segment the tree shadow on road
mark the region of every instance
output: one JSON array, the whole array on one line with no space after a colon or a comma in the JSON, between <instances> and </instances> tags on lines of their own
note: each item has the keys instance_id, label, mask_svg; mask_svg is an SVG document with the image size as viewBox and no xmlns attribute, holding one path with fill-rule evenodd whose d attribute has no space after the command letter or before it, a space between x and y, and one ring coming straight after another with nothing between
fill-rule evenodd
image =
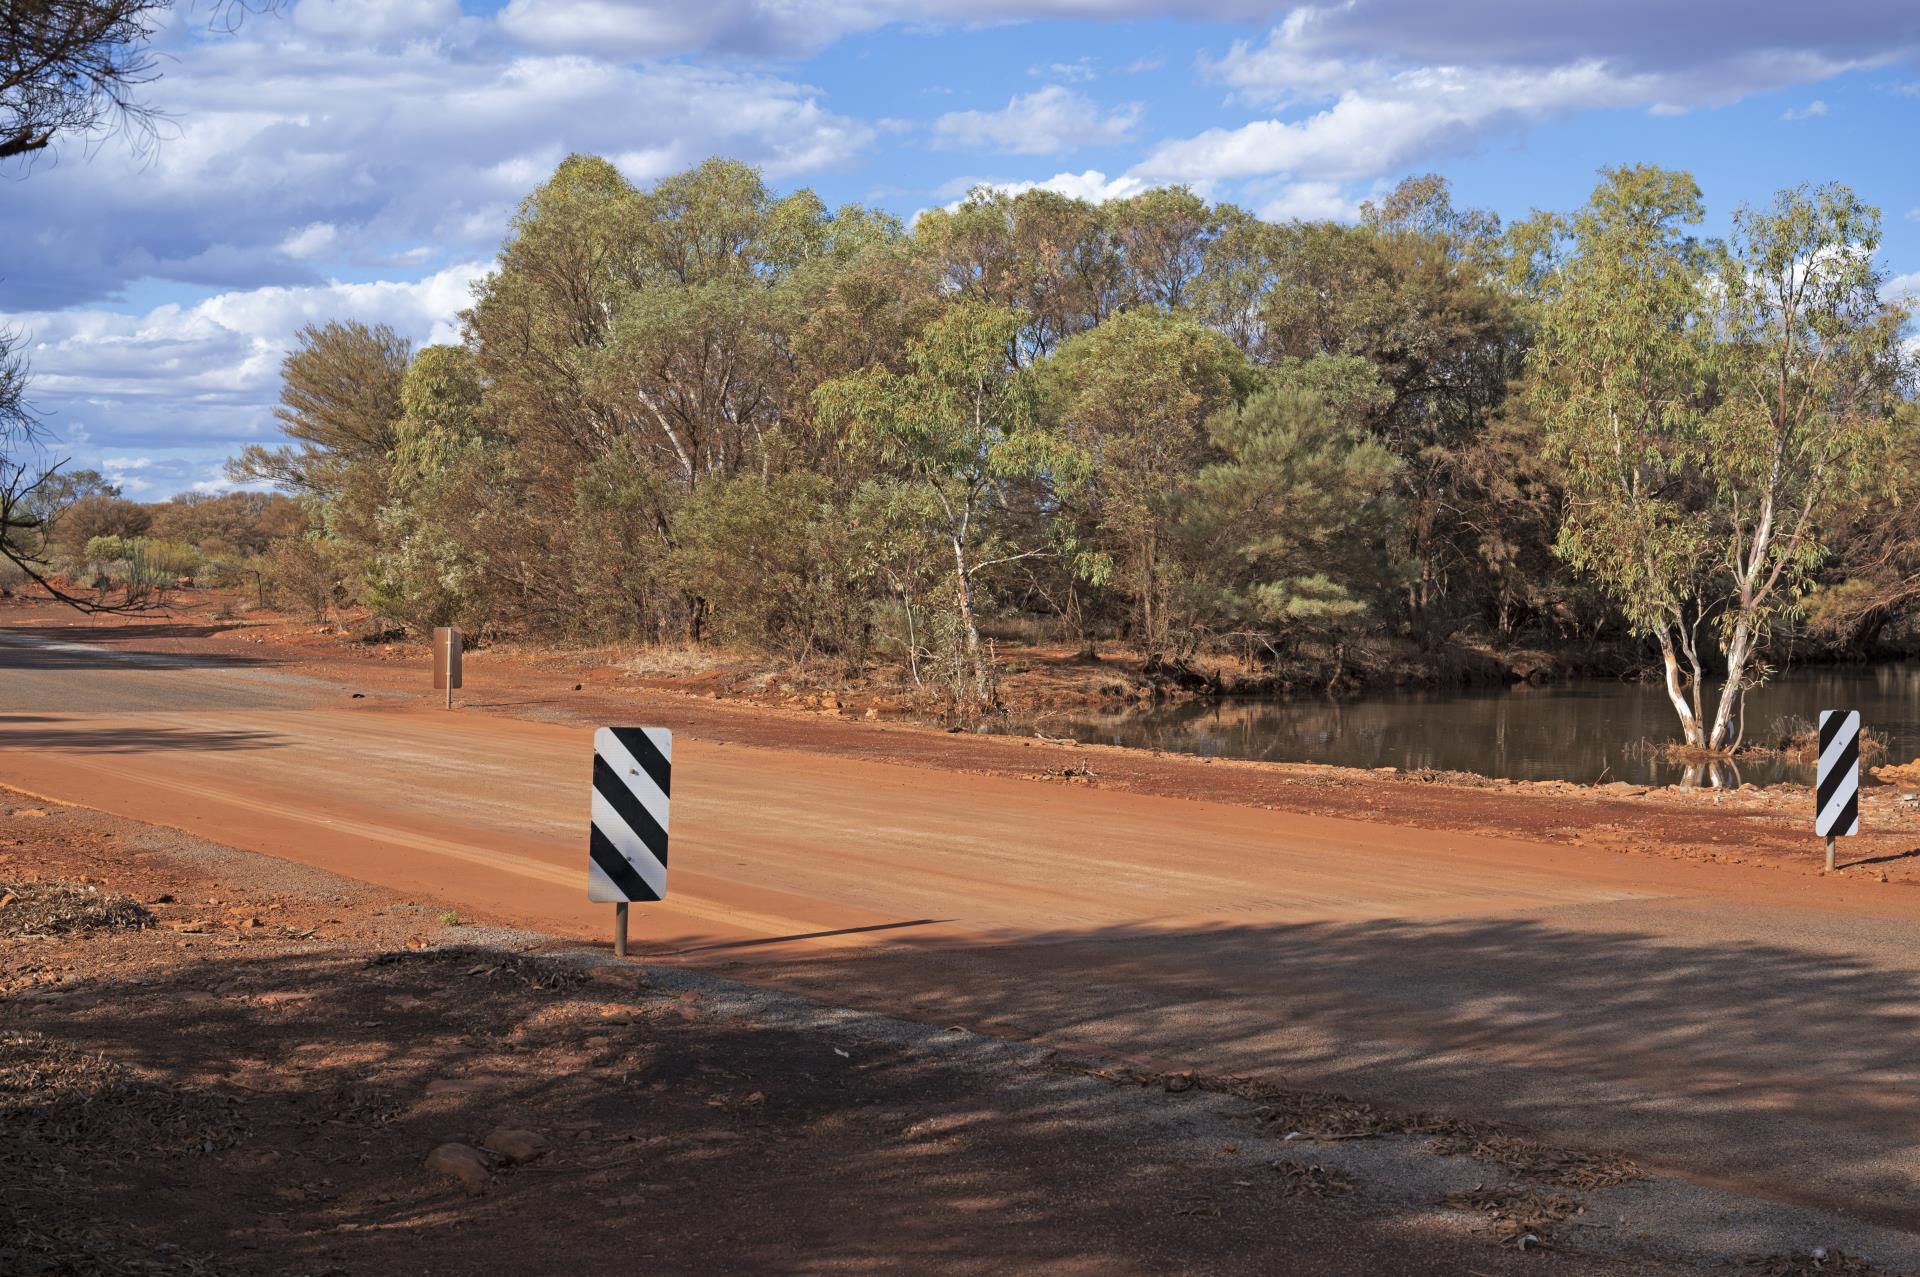
<instances>
[{"instance_id":1,"label":"tree shadow on road","mask_svg":"<svg viewBox=\"0 0 1920 1277\"><path fill-rule=\"evenodd\" d=\"M190 652L143 650L139 645L158 639L178 640L209 637L221 633L223 627L154 625L117 626L79 631L58 627L0 627L0 671L49 672L80 670L104 672L128 671L207 670L270 667L286 663L269 655L198 650Z\"/></svg>"},{"instance_id":2,"label":"tree shadow on road","mask_svg":"<svg viewBox=\"0 0 1920 1277\"><path fill-rule=\"evenodd\" d=\"M411 953L234 953L235 942L195 937L207 949L168 972L73 985L0 1035L0 1194L42 1226L83 1235L106 1224L162 1246L158 1271L566 1273L875 1272L1132 1274L1149 1272L1330 1274L1520 1272L1539 1262L1464 1236L1411 1237L1393 1222L1286 1195L1283 1177L1174 1137L1152 1143L1113 1088L1070 1071L983 1075L936 1049L810 1025L708 1014L701 998L650 991L634 967L591 982L567 964L479 947ZM491 1155L473 1197L422 1164L445 1141L479 1146L500 1126L535 1130L551 1148L525 1165ZM1181 1097L1154 1096L1178 1129ZM1567 1260L1558 1272L1622 1271ZM73 1061L102 1060L91 1080Z\"/></svg>"},{"instance_id":3,"label":"tree shadow on road","mask_svg":"<svg viewBox=\"0 0 1920 1277\"><path fill-rule=\"evenodd\" d=\"M1581 930L1518 918L1064 931L995 944L956 944L916 939L774 963L729 963L729 973L859 1005L907 1011L925 1022L984 1026L1012 1037L1103 1046L1158 1069L1201 1069L1337 1091L1384 1103L1511 1120L1555 1139L1607 1147L1903 1227L1920 1229L1913 1193L1920 1162L1920 972L1790 943L1684 943L1632 931ZM1876 926L1887 940L1908 933L1903 924L1860 922L1863 943Z\"/></svg>"},{"instance_id":4,"label":"tree shadow on road","mask_svg":"<svg viewBox=\"0 0 1920 1277\"><path fill-rule=\"evenodd\" d=\"M274 733L242 729L206 730L130 726L106 728L61 726L57 716L0 714L0 757L9 749L96 754L123 754L176 751L207 751L216 752L284 747L288 739Z\"/></svg>"}]
</instances>

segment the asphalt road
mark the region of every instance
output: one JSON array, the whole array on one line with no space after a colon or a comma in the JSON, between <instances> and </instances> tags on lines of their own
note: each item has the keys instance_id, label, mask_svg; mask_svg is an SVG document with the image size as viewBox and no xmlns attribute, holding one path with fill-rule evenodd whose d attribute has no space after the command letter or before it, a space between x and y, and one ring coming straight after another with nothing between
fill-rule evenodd
<instances>
[{"instance_id":1,"label":"asphalt road","mask_svg":"<svg viewBox=\"0 0 1920 1277\"><path fill-rule=\"evenodd\" d=\"M837 1000L1180 1068L1265 1077L1441 1111L1521 1120L1548 1137L1625 1149L1656 1167L1919 1232L1920 930L1908 890L1545 844L832 758L683 737L676 740L671 900L634 912L636 953L709 966ZM224 658L163 657L0 635L0 782L382 883L433 901L582 937L605 935L608 909L584 901L588 730L464 712L428 711Z\"/></svg>"}]
</instances>

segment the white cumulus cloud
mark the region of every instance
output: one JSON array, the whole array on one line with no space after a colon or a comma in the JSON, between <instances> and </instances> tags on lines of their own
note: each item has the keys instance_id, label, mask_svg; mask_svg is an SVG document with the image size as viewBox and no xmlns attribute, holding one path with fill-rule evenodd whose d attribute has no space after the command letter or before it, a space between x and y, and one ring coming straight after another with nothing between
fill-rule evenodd
<instances>
[{"instance_id":1,"label":"white cumulus cloud","mask_svg":"<svg viewBox=\"0 0 1920 1277\"><path fill-rule=\"evenodd\" d=\"M1656 84L1619 76L1597 61L1542 70L1419 68L1391 72L1340 93L1331 104L1297 119L1265 118L1236 127L1214 129L1159 145L1139 166L1143 172L1180 180L1244 178L1286 173L1305 179L1348 181L1371 177L1460 148L1495 129L1578 109L1637 106L1659 101Z\"/></svg>"},{"instance_id":2,"label":"white cumulus cloud","mask_svg":"<svg viewBox=\"0 0 1920 1277\"><path fill-rule=\"evenodd\" d=\"M1137 102L1105 110L1087 96L1060 85L1049 85L1030 93L1013 96L1004 108L994 111L968 110L944 114L935 121L932 134L936 146L958 149L990 149L1013 154L1057 155L1088 145L1104 145L1130 140L1145 111Z\"/></svg>"},{"instance_id":3,"label":"white cumulus cloud","mask_svg":"<svg viewBox=\"0 0 1920 1277\"><path fill-rule=\"evenodd\" d=\"M1062 172L1041 180L1022 180L970 177L956 179L944 185L939 193L953 198L944 206L950 211L959 207L969 192L979 188L986 188L1014 196L1029 190L1039 189L1095 203L1127 198L1148 189L1148 185L1139 179L1124 174L1111 177L1099 170L1089 169L1078 173Z\"/></svg>"},{"instance_id":4,"label":"white cumulus cloud","mask_svg":"<svg viewBox=\"0 0 1920 1277\"><path fill-rule=\"evenodd\" d=\"M0 244L8 244L4 305L35 309L96 302L140 278L211 289L317 285L336 272L377 270L429 246L433 265L495 248L515 204L571 150L607 154L644 182L724 153L760 165L774 180L846 167L874 140L871 126L829 109L818 89L751 68L615 63L576 53L529 53L473 39L465 20L437 39L386 45L327 39L267 15L247 22L236 35L174 34L164 102L178 129L147 162L112 144L89 154L74 146L42 163L0 206Z\"/></svg>"},{"instance_id":5,"label":"white cumulus cloud","mask_svg":"<svg viewBox=\"0 0 1920 1277\"><path fill-rule=\"evenodd\" d=\"M247 442L274 438L280 364L302 325L349 319L388 324L418 343L457 340L457 314L470 303L472 286L490 267L474 261L451 266L416 281L333 282L307 286L273 286L222 293L190 305L168 304L135 315L95 308L0 314L0 326L25 333L35 403L44 413L59 454L125 477L128 492L165 495L217 477L218 462Z\"/></svg>"},{"instance_id":6,"label":"white cumulus cloud","mask_svg":"<svg viewBox=\"0 0 1920 1277\"><path fill-rule=\"evenodd\" d=\"M1356 221L1359 216L1359 201L1352 196L1337 182L1321 181L1287 183L1278 192L1259 204L1256 210L1259 216L1270 221Z\"/></svg>"},{"instance_id":7,"label":"white cumulus cloud","mask_svg":"<svg viewBox=\"0 0 1920 1277\"><path fill-rule=\"evenodd\" d=\"M335 249L340 241L339 229L329 222L314 222L287 236L279 245L280 251L289 257L299 260L305 260L321 256Z\"/></svg>"},{"instance_id":8,"label":"white cumulus cloud","mask_svg":"<svg viewBox=\"0 0 1920 1277\"><path fill-rule=\"evenodd\" d=\"M445 29L460 18L458 0L300 0L291 13L294 27L317 35L350 37L370 42L429 34Z\"/></svg>"},{"instance_id":9,"label":"white cumulus cloud","mask_svg":"<svg viewBox=\"0 0 1920 1277\"><path fill-rule=\"evenodd\" d=\"M1491 136L1583 111L1627 108L1667 115L1736 101L1753 93L1823 80L1847 70L1883 65L1920 46L1920 18L1862 9L1823 23L1782 10L1719 26L1703 5L1682 12L1634 0L1605 5L1579 2L1538 10L1522 21L1498 0L1438 7L1409 0L1351 0L1344 4L1294 6L1261 42L1238 41L1220 58L1201 57L1201 73L1231 89L1234 100L1269 112L1260 118L1161 142L1131 172L1151 182L1285 179L1304 192L1378 179L1467 150ZM1817 101L1786 118L1825 114L1825 104Z\"/></svg>"}]
</instances>

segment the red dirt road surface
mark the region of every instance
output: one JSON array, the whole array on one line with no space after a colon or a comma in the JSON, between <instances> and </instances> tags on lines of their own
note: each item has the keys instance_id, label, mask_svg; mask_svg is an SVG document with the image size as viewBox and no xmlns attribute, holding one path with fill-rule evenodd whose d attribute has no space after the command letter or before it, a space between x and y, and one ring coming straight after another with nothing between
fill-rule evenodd
<instances>
[{"instance_id":1,"label":"red dirt road surface","mask_svg":"<svg viewBox=\"0 0 1920 1277\"><path fill-rule=\"evenodd\" d=\"M470 658L468 700L492 699L500 712L432 710L423 670L368 670L348 688L337 669L149 627L94 643L42 631L0 633L0 782L60 802L81 804L331 870L480 916L598 940L611 911L584 900L590 723L596 718L675 727L671 898L634 911L636 956L706 966L835 1001L1171 1069L1261 1078L1462 1116L1515 1120L1559 1141L1623 1150L1656 1168L1909 1231L1920 1230L1915 1028L1920 1026L1920 928L1904 855L1920 838L1884 838L1870 870L1829 879L1770 866L1621 854L1661 833L1740 859L1779 859L1792 831L1749 808L1636 808L1583 795L1437 793L1394 810L1397 787L1171 759L1111 764L1134 792L1033 780L1054 757L1009 741L952 743L934 732L842 725L873 744L810 750L777 720L662 694L582 703L574 723L507 717L516 696L566 718L521 670L509 691L486 691L487 662ZM1605 822L1620 835L1594 846L1580 828Z\"/></svg>"}]
</instances>

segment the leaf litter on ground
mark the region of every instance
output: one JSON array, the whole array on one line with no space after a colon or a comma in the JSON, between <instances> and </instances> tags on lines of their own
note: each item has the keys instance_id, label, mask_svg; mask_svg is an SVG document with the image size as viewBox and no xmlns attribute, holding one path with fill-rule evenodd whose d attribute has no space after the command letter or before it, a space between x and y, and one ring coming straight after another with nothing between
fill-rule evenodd
<instances>
[{"instance_id":1,"label":"leaf litter on ground","mask_svg":"<svg viewBox=\"0 0 1920 1277\"><path fill-rule=\"evenodd\" d=\"M1336 1197L1350 1195L1358 1188L1359 1182L1355 1176L1341 1169L1288 1159L1280 1159L1271 1163L1272 1168L1280 1177L1282 1194L1288 1196Z\"/></svg>"},{"instance_id":2,"label":"leaf litter on ground","mask_svg":"<svg viewBox=\"0 0 1920 1277\"><path fill-rule=\"evenodd\" d=\"M1340 1141L1394 1135L1430 1136L1429 1150L1441 1156L1465 1156L1504 1167L1514 1174L1570 1188L1595 1189L1633 1182L1645 1176L1639 1166L1620 1154L1554 1147L1512 1132L1494 1123L1474 1122L1426 1113L1387 1114L1364 1101L1334 1093L1297 1090L1242 1077L1220 1077L1190 1072L1154 1072L1125 1066L1063 1060L1061 1066L1113 1084L1158 1087L1172 1093L1206 1091L1228 1094L1258 1103L1256 1116L1267 1129L1287 1141Z\"/></svg>"},{"instance_id":3,"label":"leaf litter on ground","mask_svg":"<svg viewBox=\"0 0 1920 1277\"><path fill-rule=\"evenodd\" d=\"M587 983L587 975L575 965L529 955L503 954L498 950L458 945L417 950L393 950L374 955L365 962L369 968L404 965L438 964L463 967L458 974L466 978L513 981L543 992L569 992Z\"/></svg>"},{"instance_id":4,"label":"leaf litter on ground","mask_svg":"<svg viewBox=\"0 0 1920 1277\"><path fill-rule=\"evenodd\" d=\"M0 1031L0 1165L52 1166L109 1150L122 1157L213 1152L238 1145L246 1129L235 1101L205 1088L168 1084L140 1076L109 1058L79 1050L32 1032Z\"/></svg>"},{"instance_id":5,"label":"leaf litter on ground","mask_svg":"<svg viewBox=\"0 0 1920 1277\"><path fill-rule=\"evenodd\" d=\"M67 1277L79 1273L91 1277L223 1277L236 1271L173 1245L154 1242L130 1230L93 1221L64 1220L43 1209L33 1209L0 1198L0 1271L11 1277Z\"/></svg>"},{"instance_id":6,"label":"leaf litter on ground","mask_svg":"<svg viewBox=\"0 0 1920 1277\"><path fill-rule=\"evenodd\" d=\"M153 914L132 897L107 894L92 886L53 882L0 882L0 937L16 938L34 935L56 935L105 930L139 930L156 926Z\"/></svg>"},{"instance_id":7,"label":"leaf litter on ground","mask_svg":"<svg viewBox=\"0 0 1920 1277\"><path fill-rule=\"evenodd\" d=\"M1776 1254L1746 1260L1742 1268L1756 1277L1897 1277L1891 1270L1885 1269L1862 1257L1835 1249L1824 1248L1805 1254Z\"/></svg>"},{"instance_id":8,"label":"leaf litter on ground","mask_svg":"<svg viewBox=\"0 0 1920 1277\"><path fill-rule=\"evenodd\" d=\"M1484 1214L1489 1220L1488 1231L1501 1244L1526 1248L1547 1243L1555 1227L1585 1209L1581 1203L1565 1195L1517 1185L1481 1186L1448 1194L1439 1200L1442 1206Z\"/></svg>"}]
</instances>

